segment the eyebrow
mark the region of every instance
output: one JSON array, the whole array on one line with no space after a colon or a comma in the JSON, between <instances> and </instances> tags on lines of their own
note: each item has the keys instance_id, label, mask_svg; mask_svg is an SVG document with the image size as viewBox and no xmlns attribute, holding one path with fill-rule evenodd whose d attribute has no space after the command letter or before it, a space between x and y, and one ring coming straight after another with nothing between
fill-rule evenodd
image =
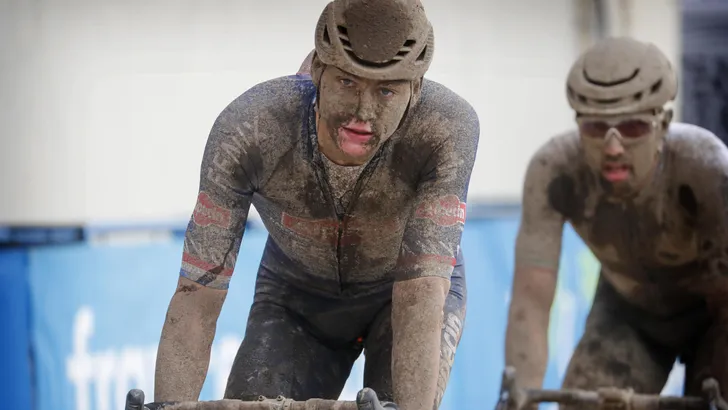
<instances>
[{"instance_id":1,"label":"eyebrow","mask_svg":"<svg viewBox=\"0 0 728 410\"><path fill-rule=\"evenodd\" d=\"M343 70L337 68L337 74L336 72L337 77L347 77L353 79L357 81L367 81L367 79L347 72ZM402 80L390 80L382 81L380 85L387 86L396 86L408 84L408 80L400 79Z\"/></svg>"},{"instance_id":2,"label":"eyebrow","mask_svg":"<svg viewBox=\"0 0 728 410\"><path fill-rule=\"evenodd\" d=\"M409 82L406 80L391 80L389 81L385 81L381 84L385 85L389 85L394 86L407 84Z\"/></svg>"}]
</instances>

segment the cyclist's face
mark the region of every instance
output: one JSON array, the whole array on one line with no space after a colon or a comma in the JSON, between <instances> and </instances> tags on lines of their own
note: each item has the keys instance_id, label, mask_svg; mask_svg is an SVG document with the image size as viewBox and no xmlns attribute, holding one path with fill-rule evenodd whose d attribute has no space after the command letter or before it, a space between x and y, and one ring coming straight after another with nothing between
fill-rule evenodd
<instances>
[{"instance_id":1,"label":"cyclist's face","mask_svg":"<svg viewBox=\"0 0 728 410\"><path fill-rule=\"evenodd\" d=\"M334 161L352 165L364 163L373 156L376 151L396 130L409 104L412 90L410 81L379 81L366 79L349 74L331 65L323 70L319 86L318 129L319 144L326 155Z\"/></svg>"},{"instance_id":2,"label":"cyclist's face","mask_svg":"<svg viewBox=\"0 0 728 410\"><path fill-rule=\"evenodd\" d=\"M654 168L662 140L662 135L659 116L651 113L614 116L578 116L577 121L587 164L601 176L602 180L615 191L632 191L642 184L651 173Z\"/></svg>"}]
</instances>

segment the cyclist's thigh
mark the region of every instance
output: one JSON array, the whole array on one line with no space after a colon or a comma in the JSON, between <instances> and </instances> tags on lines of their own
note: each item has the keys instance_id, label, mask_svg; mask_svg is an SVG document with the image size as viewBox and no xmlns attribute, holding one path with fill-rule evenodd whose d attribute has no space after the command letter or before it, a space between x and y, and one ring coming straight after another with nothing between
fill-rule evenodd
<instances>
[{"instance_id":1,"label":"cyclist's thigh","mask_svg":"<svg viewBox=\"0 0 728 410\"><path fill-rule=\"evenodd\" d=\"M685 394L698 396L702 395L701 388L703 381L708 378L715 378L718 382L721 388L721 393L724 398L728 398L728 318L724 317L715 319L708 329L702 336L694 351L690 353L686 365L685 390Z\"/></svg>"},{"instance_id":2,"label":"cyclist's thigh","mask_svg":"<svg viewBox=\"0 0 728 410\"><path fill-rule=\"evenodd\" d=\"M666 382L675 359L675 355L647 340L630 324L625 321L626 315L619 313L621 300L605 280L600 279L592 307L585 325L585 330L571 358L563 383L563 388L570 388L594 390L603 387L632 388L635 392L647 394L658 394ZM570 406L561 406L562 409L570 409Z\"/></svg>"},{"instance_id":3,"label":"cyclist's thigh","mask_svg":"<svg viewBox=\"0 0 728 410\"><path fill-rule=\"evenodd\" d=\"M466 311L466 289L464 267L461 254L459 255L455 269L451 278L451 287L445 302L444 315L444 324L442 333L439 371L436 402L432 408L438 409L447 385L454 359L455 353L462 334ZM391 371L392 347L391 304L388 304L379 314L370 328L369 333L365 341L365 358L364 385L373 389L382 400L393 400L393 392Z\"/></svg>"},{"instance_id":4,"label":"cyclist's thigh","mask_svg":"<svg viewBox=\"0 0 728 410\"><path fill-rule=\"evenodd\" d=\"M256 301L251 308L244 339L234 359L224 398L251 400L258 396L275 397L280 395L297 400L305 400L314 398L337 399L350 373L352 365L361 352L354 345L337 349L323 344L305 329L304 321L289 310L275 303L264 301Z\"/></svg>"}]
</instances>

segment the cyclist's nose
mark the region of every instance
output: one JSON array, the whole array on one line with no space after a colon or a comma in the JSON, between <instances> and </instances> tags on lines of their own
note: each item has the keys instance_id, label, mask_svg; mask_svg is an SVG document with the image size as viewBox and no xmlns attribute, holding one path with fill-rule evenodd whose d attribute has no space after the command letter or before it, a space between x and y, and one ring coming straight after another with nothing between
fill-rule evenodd
<instances>
[{"instance_id":1,"label":"cyclist's nose","mask_svg":"<svg viewBox=\"0 0 728 410\"><path fill-rule=\"evenodd\" d=\"M367 122L373 120L376 114L376 101L373 97L370 92L366 91L362 91L359 96L359 104L357 112L357 118L363 122Z\"/></svg>"},{"instance_id":2,"label":"cyclist's nose","mask_svg":"<svg viewBox=\"0 0 728 410\"><path fill-rule=\"evenodd\" d=\"M624 154L624 149L619 138L619 133L614 129L610 129L605 136L605 140L604 153L609 156L618 156Z\"/></svg>"}]
</instances>

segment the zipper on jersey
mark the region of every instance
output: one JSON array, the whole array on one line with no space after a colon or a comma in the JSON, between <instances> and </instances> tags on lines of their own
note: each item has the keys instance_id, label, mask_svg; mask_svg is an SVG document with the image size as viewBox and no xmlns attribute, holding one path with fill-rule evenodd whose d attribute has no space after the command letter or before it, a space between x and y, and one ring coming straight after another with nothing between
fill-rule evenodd
<instances>
[{"instance_id":1,"label":"zipper on jersey","mask_svg":"<svg viewBox=\"0 0 728 410\"><path fill-rule=\"evenodd\" d=\"M337 279L339 286L339 292L343 294L342 258L343 260L342 239L344 226L344 219L350 209L352 209L356 201L360 195L363 183L370 176L372 167L375 167L379 159L381 150L367 163L357 179L348 204L342 210L340 214L337 204L337 200L333 194L333 190L328 180L328 176L322 163L318 170L323 173L324 178L318 178L325 191L332 208L333 212L337 219L337 236L336 247L337 269Z\"/></svg>"}]
</instances>

